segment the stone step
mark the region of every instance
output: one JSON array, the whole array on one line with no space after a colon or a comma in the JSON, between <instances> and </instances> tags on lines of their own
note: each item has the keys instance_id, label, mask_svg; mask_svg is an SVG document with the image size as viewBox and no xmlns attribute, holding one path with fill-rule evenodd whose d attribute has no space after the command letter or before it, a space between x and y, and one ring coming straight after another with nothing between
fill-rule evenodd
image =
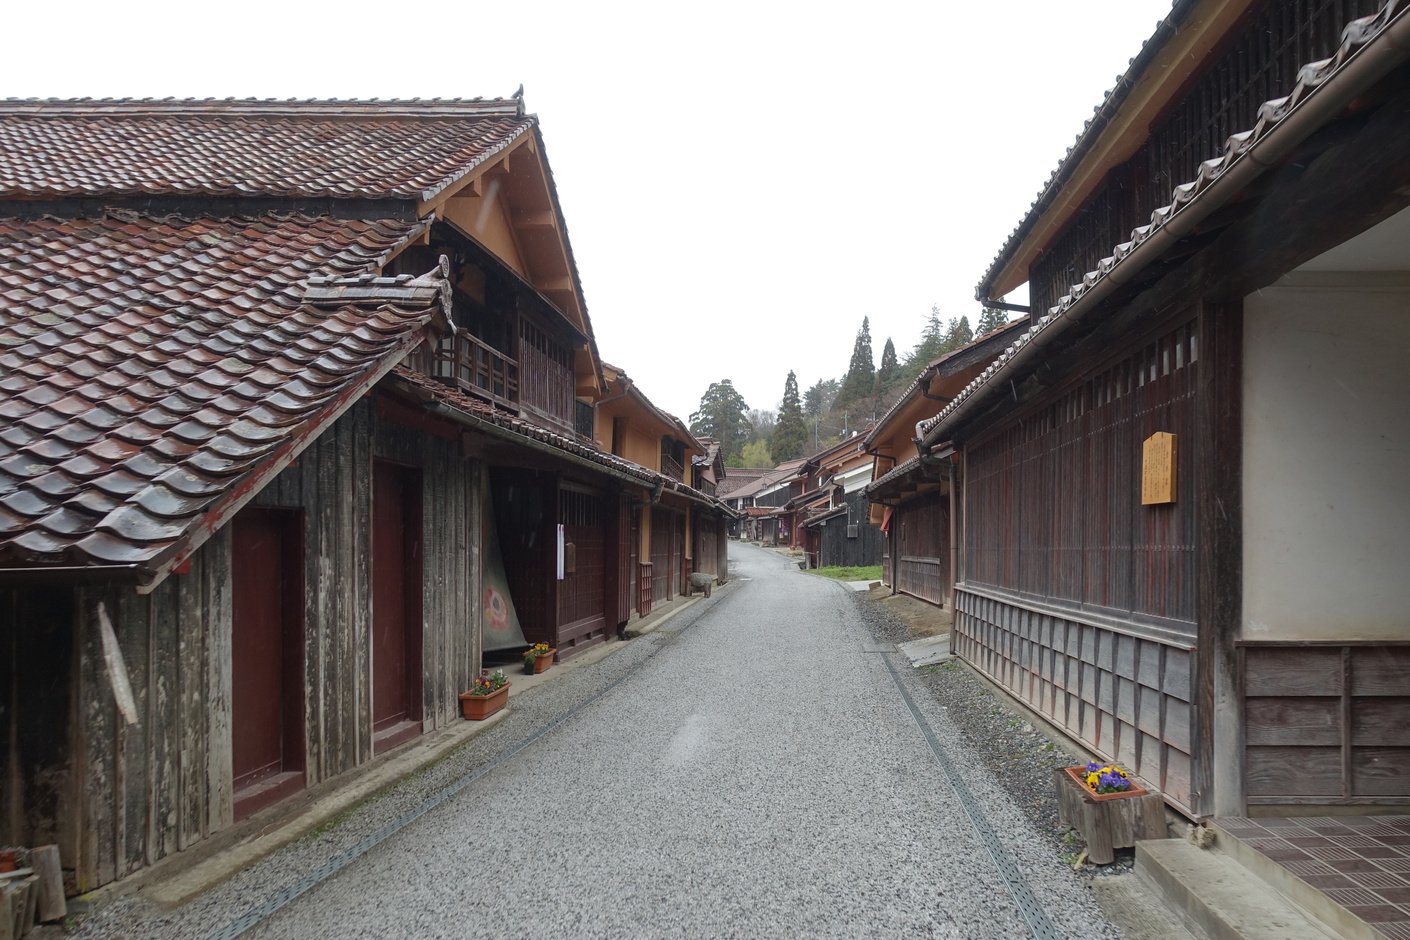
<instances>
[{"instance_id":1,"label":"stone step","mask_svg":"<svg viewBox=\"0 0 1410 940\"><path fill-rule=\"evenodd\" d=\"M1184 841L1171 839L1138 842L1136 848L1136 871L1171 908L1183 913L1191 925L1213 940L1336 940L1346 935L1326 925L1228 855L1217 849L1200 849Z\"/></svg>"}]
</instances>

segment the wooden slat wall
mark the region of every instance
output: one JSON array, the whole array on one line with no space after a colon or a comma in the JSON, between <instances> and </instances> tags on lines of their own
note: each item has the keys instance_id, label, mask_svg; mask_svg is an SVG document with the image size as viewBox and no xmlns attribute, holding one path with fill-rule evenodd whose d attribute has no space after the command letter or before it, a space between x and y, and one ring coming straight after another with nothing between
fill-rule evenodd
<instances>
[{"instance_id":1,"label":"wooden slat wall","mask_svg":"<svg viewBox=\"0 0 1410 940\"><path fill-rule=\"evenodd\" d=\"M966 449L965 583L995 588L1047 602L1137 620L1194 636L1195 628L1195 494L1198 485L1193 443L1194 397L1199 345L1193 322L1189 320L1079 383L1039 410L1007 425ZM1176 434L1178 498L1173 505L1140 505L1140 442L1157 430Z\"/></svg>"},{"instance_id":2,"label":"wooden slat wall","mask_svg":"<svg viewBox=\"0 0 1410 940\"><path fill-rule=\"evenodd\" d=\"M678 518L677 514L658 505L651 508L651 546L652 596L653 602L668 602L675 594L674 576L680 563L677 557L680 548L677 539Z\"/></svg>"},{"instance_id":3,"label":"wooden slat wall","mask_svg":"<svg viewBox=\"0 0 1410 940\"><path fill-rule=\"evenodd\" d=\"M607 581L606 520L602 494L566 488L559 491L559 521L564 525L565 541L574 544L575 568L559 583L557 635L553 642L559 651L560 659L606 639L606 588Z\"/></svg>"},{"instance_id":4,"label":"wooden slat wall","mask_svg":"<svg viewBox=\"0 0 1410 940\"><path fill-rule=\"evenodd\" d=\"M79 629L79 746L74 767L81 789L81 829L75 865L76 887L85 891L127 875L229 826L233 820L229 727L231 598L229 586L229 534L221 529L192 558L189 573L169 576L152 594L140 595L129 588L86 588L75 591ZM119 716L102 652L97 612L98 603L104 603L117 634L140 722L129 727Z\"/></svg>"},{"instance_id":5,"label":"wooden slat wall","mask_svg":"<svg viewBox=\"0 0 1410 940\"><path fill-rule=\"evenodd\" d=\"M895 533L892 564L895 576L895 589L938 605L943 604L948 586L949 535L948 512L948 495L936 492L911 499L898 505L893 513L892 526Z\"/></svg>"},{"instance_id":6,"label":"wooden slat wall","mask_svg":"<svg viewBox=\"0 0 1410 940\"><path fill-rule=\"evenodd\" d=\"M1249 804L1410 804L1410 645L1260 645L1242 648L1245 695L1245 761L1247 796Z\"/></svg>"},{"instance_id":7,"label":"wooden slat wall","mask_svg":"<svg viewBox=\"0 0 1410 940\"><path fill-rule=\"evenodd\" d=\"M848 515L836 517L814 528L820 530L819 566L867 566L880 564L883 544L883 537L878 527L869 524L868 502L863 492L859 491L845 498L850 511ZM856 525L856 537L848 537L848 525Z\"/></svg>"},{"instance_id":8,"label":"wooden slat wall","mask_svg":"<svg viewBox=\"0 0 1410 940\"><path fill-rule=\"evenodd\" d=\"M694 523L694 535L695 539L694 558L695 571L714 575L718 573L717 533L719 528L714 517L698 514Z\"/></svg>"},{"instance_id":9,"label":"wooden slat wall","mask_svg":"<svg viewBox=\"0 0 1410 940\"><path fill-rule=\"evenodd\" d=\"M1014 696L1093 749L1093 753L1122 763L1159 788L1167 800L1188 811L1191 801L1192 742L1193 646L1172 644L1032 610L960 588L956 590L953 642L955 652Z\"/></svg>"},{"instance_id":10,"label":"wooden slat wall","mask_svg":"<svg viewBox=\"0 0 1410 940\"><path fill-rule=\"evenodd\" d=\"M229 530L221 529L192 557L190 572L170 576L148 596L126 588L86 588L76 592L79 658L78 712L83 732L73 771L82 788L82 830L75 871L80 891L120 878L230 826L233 821L230 714L232 609ZM310 785L358 766L371 756L369 628L371 606L369 573L371 460L376 456L416 465L423 470L426 556L423 569L425 730L458 720L457 692L467 688L479 666L479 467L461 457L458 442L378 421L367 402L356 405L256 497L255 504L303 510L305 552L305 704L306 768ZM106 602L120 643L141 722L129 727L119 719L105 669L96 617L97 602Z\"/></svg>"}]
</instances>

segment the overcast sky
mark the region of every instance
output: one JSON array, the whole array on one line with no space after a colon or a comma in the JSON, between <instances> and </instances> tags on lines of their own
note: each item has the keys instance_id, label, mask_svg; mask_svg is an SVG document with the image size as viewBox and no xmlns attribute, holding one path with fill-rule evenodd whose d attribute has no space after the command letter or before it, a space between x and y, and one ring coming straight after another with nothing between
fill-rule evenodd
<instances>
[{"instance_id":1,"label":"overcast sky","mask_svg":"<svg viewBox=\"0 0 1410 940\"><path fill-rule=\"evenodd\" d=\"M869 316L876 358L889 335L902 353L915 343L932 303L946 316L977 315L973 286L1102 97L1169 8L1169 0L1013 0L1007 3L803 3L617 4L604 2L311 5L286 3L14 4L5 12L10 45L0 65L4 96L496 97L525 84L527 106L539 115L603 359L624 368L656 404L687 419L710 382L729 377L753 408L776 408L788 369L796 369L801 387L844 373L862 316Z\"/></svg>"}]
</instances>

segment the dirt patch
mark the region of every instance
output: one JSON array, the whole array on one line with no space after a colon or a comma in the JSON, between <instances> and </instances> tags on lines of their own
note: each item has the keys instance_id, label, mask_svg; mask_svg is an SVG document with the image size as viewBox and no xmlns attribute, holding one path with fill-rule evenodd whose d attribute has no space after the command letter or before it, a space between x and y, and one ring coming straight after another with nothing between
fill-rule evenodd
<instances>
[{"instance_id":1,"label":"dirt patch","mask_svg":"<svg viewBox=\"0 0 1410 940\"><path fill-rule=\"evenodd\" d=\"M878 602L886 612L906 626L916 638L928 637L950 632L953 620L951 611L938 608L934 605L904 594L891 594L891 588L883 585L870 589L865 595L867 599Z\"/></svg>"}]
</instances>

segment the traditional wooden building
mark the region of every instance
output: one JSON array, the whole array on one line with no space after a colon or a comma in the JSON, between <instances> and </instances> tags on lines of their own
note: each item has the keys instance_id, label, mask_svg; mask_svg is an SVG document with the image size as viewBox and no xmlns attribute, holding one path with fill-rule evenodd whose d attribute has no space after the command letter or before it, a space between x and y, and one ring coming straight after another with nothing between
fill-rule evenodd
<instances>
[{"instance_id":1,"label":"traditional wooden building","mask_svg":"<svg viewBox=\"0 0 1410 940\"><path fill-rule=\"evenodd\" d=\"M865 491L872 478L874 458L865 449L865 432L860 432L808 458L807 466L815 469L819 491L826 494L826 502L817 504L801 522L812 567L837 566L861 567L880 564L882 556L883 542L880 528L869 523L869 506Z\"/></svg>"},{"instance_id":2,"label":"traditional wooden building","mask_svg":"<svg viewBox=\"0 0 1410 940\"><path fill-rule=\"evenodd\" d=\"M706 499L685 484L605 451L593 442L594 408L605 382L535 117L512 99L463 101L9 101L0 103L0 642L0 843L58 843L71 890L91 890L212 837L239 834L243 818L301 788L330 785L416 736L459 719L455 699L479 671L484 643L522 628L509 642L547 638L568 653L605 637L618 621L627 546L623 493ZM501 593L486 572L506 558L509 584Z\"/></svg>"},{"instance_id":3,"label":"traditional wooden building","mask_svg":"<svg viewBox=\"0 0 1410 940\"><path fill-rule=\"evenodd\" d=\"M978 286L984 302L1028 282L1034 322L994 363L919 429L921 460L958 455L955 650L979 670L1102 755L1127 763L1188 815L1368 810L1410 804L1410 578L1410 423L1410 373L1403 360L1410 343L1410 14L1397 2L1179 2L1095 115Z\"/></svg>"},{"instance_id":4,"label":"traditional wooden building","mask_svg":"<svg viewBox=\"0 0 1410 940\"><path fill-rule=\"evenodd\" d=\"M712 494L717 481L726 474L717 450L695 438L680 419L656 407L623 370L605 365L607 393L599 400L596 415L596 435L599 447L659 475L660 485L644 487L623 495L619 511L629 534L630 569L623 574L630 581L629 605L619 609L618 628L624 627L631 618L649 615L654 607L686 592L691 571L707 572L722 579L727 576L727 531L732 514Z\"/></svg>"},{"instance_id":5,"label":"traditional wooden building","mask_svg":"<svg viewBox=\"0 0 1410 940\"><path fill-rule=\"evenodd\" d=\"M864 439L865 451L874 457L865 497L870 500L869 521L880 534L880 561L883 570L882 581L895 593L904 593L943 607L951 601L953 558L951 463L947 454L919 456L916 451L916 425L934 414L937 404L949 401L1001 353L1027 326L1027 317L1021 317L927 364Z\"/></svg>"}]
</instances>

